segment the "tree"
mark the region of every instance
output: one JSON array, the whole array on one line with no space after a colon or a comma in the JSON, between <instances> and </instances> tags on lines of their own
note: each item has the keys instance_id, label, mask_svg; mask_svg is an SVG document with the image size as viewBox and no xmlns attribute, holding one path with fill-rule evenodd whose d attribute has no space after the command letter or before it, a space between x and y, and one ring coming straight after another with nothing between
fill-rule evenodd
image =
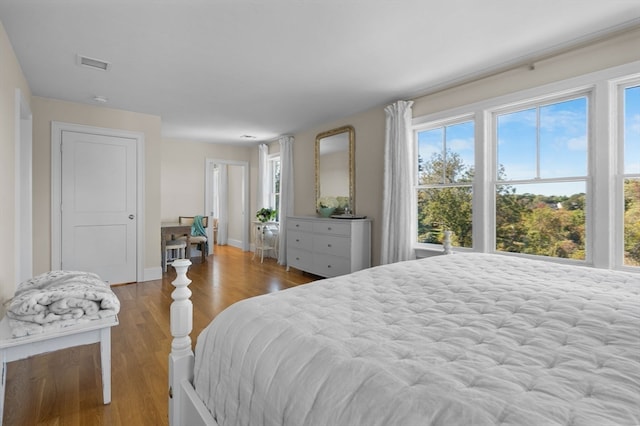
<instances>
[{"instance_id":1,"label":"tree","mask_svg":"<svg viewBox=\"0 0 640 426\"><path fill-rule=\"evenodd\" d=\"M453 187L432 187L421 189L418 193L418 238L420 242L435 243L442 243L444 229L452 230L453 235L453 244L458 246L471 247L472 243L472 191L469 185ZM464 163L459 154L447 150L444 157L439 153L434 153L429 161L425 162L419 157L418 161L419 181L420 185L432 185L458 183L471 183L473 179L473 168Z\"/></svg>"},{"instance_id":2,"label":"tree","mask_svg":"<svg viewBox=\"0 0 640 426\"><path fill-rule=\"evenodd\" d=\"M624 240L625 264L636 266L640 266L640 180L636 179L625 179L624 184Z\"/></svg>"}]
</instances>

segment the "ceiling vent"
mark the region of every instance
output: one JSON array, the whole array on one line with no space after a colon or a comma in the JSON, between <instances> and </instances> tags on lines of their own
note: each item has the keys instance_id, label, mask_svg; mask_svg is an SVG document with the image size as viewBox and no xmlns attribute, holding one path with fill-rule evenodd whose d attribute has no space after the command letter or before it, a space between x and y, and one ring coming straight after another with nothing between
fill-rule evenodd
<instances>
[{"instance_id":1,"label":"ceiling vent","mask_svg":"<svg viewBox=\"0 0 640 426\"><path fill-rule=\"evenodd\" d=\"M104 71L110 70L111 64L108 62L101 60L80 55L77 55L77 63L78 65L87 67Z\"/></svg>"}]
</instances>

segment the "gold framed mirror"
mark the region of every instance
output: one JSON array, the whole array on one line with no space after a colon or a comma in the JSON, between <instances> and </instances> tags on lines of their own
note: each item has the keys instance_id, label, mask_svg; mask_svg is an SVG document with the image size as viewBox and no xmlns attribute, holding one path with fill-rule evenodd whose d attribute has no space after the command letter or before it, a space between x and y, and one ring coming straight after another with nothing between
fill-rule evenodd
<instances>
[{"instance_id":1,"label":"gold framed mirror","mask_svg":"<svg viewBox=\"0 0 640 426\"><path fill-rule=\"evenodd\" d=\"M316 211L324 216L348 214L355 214L355 129L351 126L345 126L317 134L315 148L315 174L316 196Z\"/></svg>"}]
</instances>

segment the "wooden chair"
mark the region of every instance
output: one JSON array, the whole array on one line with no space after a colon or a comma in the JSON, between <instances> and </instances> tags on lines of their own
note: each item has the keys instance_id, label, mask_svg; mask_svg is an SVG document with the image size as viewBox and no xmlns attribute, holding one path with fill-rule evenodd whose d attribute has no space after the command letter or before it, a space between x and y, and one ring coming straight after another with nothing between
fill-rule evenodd
<instances>
[{"instance_id":1,"label":"wooden chair","mask_svg":"<svg viewBox=\"0 0 640 426\"><path fill-rule=\"evenodd\" d=\"M204 262L208 253L206 253L205 247L208 240L206 236L193 236L193 234L190 238L191 245L196 245L201 252L201 258L202 262ZM194 221L194 216L179 216L179 223L182 224L192 225ZM202 220L202 224L205 229L208 227L208 217L203 215ZM182 238L186 239L186 237L182 237Z\"/></svg>"},{"instance_id":2,"label":"wooden chair","mask_svg":"<svg viewBox=\"0 0 640 426\"><path fill-rule=\"evenodd\" d=\"M185 239L167 240L165 250L164 260L163 267L163 271L166 272L167 270L167 266L173 263L173 261L177 259L181 259L185 257L186 247L186 237Z\"/></svg>"}]
</instances>

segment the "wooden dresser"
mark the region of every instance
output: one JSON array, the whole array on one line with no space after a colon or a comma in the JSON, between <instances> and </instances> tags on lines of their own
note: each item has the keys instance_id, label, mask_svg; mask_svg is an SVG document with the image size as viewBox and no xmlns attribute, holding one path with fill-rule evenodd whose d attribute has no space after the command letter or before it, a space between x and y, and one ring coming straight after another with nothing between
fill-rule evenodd
<instances>
[{"instance_id":1,"label":"wooden dresser","mask_svg":"<svg viewBox=\"0 0 640 426\"><path fill-rule=\"evenodd\" d=\"M359 270L371 267L371 219L332 219L316 217L295 216L287 218L287 229L286 233L287 247L287 268L292 267L324 277L332 277L347 274Z\"/></svg>"}]
</instances>

